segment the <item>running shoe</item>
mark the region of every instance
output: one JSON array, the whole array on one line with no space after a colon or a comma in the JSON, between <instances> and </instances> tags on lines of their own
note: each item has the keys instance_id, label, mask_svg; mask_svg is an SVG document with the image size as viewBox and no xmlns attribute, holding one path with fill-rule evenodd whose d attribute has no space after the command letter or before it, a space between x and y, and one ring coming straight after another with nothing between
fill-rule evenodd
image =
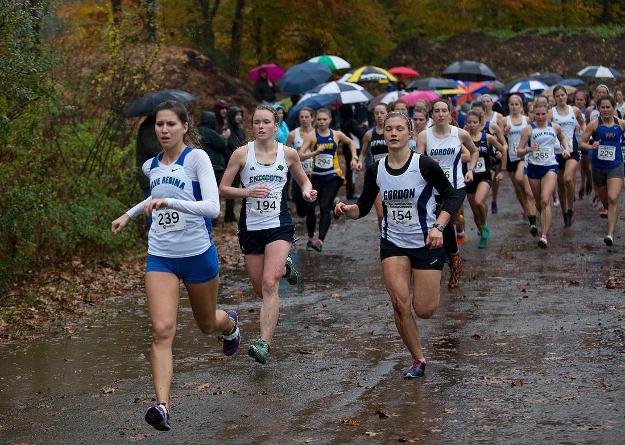
<instances>
[{"instance_id":1,"label":"running shoe","mask_svg":"<svg viewBox=\"0 0 625 445\"><path fill-rule=\"evenodd\" d=\"M496 202L492 202L491 205L491 213L493 214L497 214L498 212L498 206Z\"/></svg>"},{"instance_id":2,"label":"running shoe","mask_svg":"<svg viewBox=\"0 0 625 445\"><path fill-rule=\"evenodd\" d=\"M610 235L606 235L604 238L604 243L609 247L613 245L613 237Z\"/></svg>"},{"instance_id":3,"label":"running shoe","mask_svg":"<svg viewBox=\"0 0 625 445\"><path fill-rule=\"evenodd\" d=\"M570 227L569 216L568 210L567 212L563 213L563 217L564 227Z\"/></svg>"},{"instance_id":4,"label":"running shoe","mask_svg":"<svg viewBox=\"0 0 625 445\"><path fill-rule=\"evenodd\" d=\"M483 238L488 239L490 236L490 230L487 224L484 224L481 229L481 235Z\"/></svg>"},{"instance_id":5,"label":"running shoe","mask_svg":"<svg viewBox=\"0 0 625 445\"><path fill-rule=\"evenodd\" d=\"M558 197L556 197L553 199L553 203L554 207L559 207L560 205L560 201Z\"/></svg>"},{"instance_id":6,"label":"running shoe","mask_svg":"<svg viewBox=\"0 0 625 445\"><path fill-rule=\"evenodd\" d=\"M459 253L452 255L451 260L451 272L448 284L448 288L457 288L461 277L463 272L463 262L461 258Z\"/></svg>"},{"instance_id":7,"label":"running shoe","mask_svg":"<svg viewBox=\"0 0 625 445\"><path fill-rule=\"evenodd\" d=\"M150 406L146 412L145 417L146 422L157 430L162 431L171 431L170 416L165 404L161 403Z\"/></svg>"},{"instance_id":8,"label":"running shoe","mask_svg":"<svg viewBox=\"0 0 625 445\"><path fill-rule=\"evenodd\" d=\"M286 272L284 276L287 280L290 285L297 285L300 280L300 273L295 269L291 255L287 256L285 265L286 267Z\"/></svg>"},{"instance_id":9,"label":"running shoe","mask_svg":"<svg viewBox=\"0 0 625 445\"><path fill-rule=\"evenodd\" d=\"M478 248L481 249L485 249L487 248L487 244L488 238L487 238L482 235L478 244Z\"/></svg>"},{"instance_id":10,"label":"running shoe","mask_svg":"<svg viewBox=\"0 0 625 445\"><path fill-rule=\"evenodd\" d=\"M532 236L536 237L538 234L538 228L535 224L533 224L531 225L530 226L529 232Z\"/></svg>"},{"instance_id":11,"label":"running shoe","mask_svg":"<svg viewBox=\"0 0 625 445\"><path fill-rule=\"evenodd\" d=\"M306 250L309 251L313 251L315 250L314 245L314 241L309 239L307 242L306 246Z\"/></svg>"},{"instance_id":12,"label":"running shoe","mask_svg":"<svg viewBox=\"0 0 625 445\"><path fill-rule=\"evenodd\" d=\"M268 357L270 353L270 345L265 341L259 338L249 346L248 355L253 358L258 362L262 364L266 364Z\"/></svg>"},{"instance_id":13,"label":"running shoe","mask_svg":"<svg viewBox=\"0 0 625 445\"><path fill-rule=\"evenodd\" d=\"M241 338L238 320L238 316L236 312L232 310L228 310L227 313L229 317L233 320L234 326L230 334L224 335L223 340L223 353L227 356L231 356L235 354L238 349L240 344Z\"/></svg>"},{"instance_id":14,"label":"running shoe","mask_svg":"<svg viewBox=\"0 0 625 445\"><path fill-rule=\"evenodd\" d=\"M568 211L569 215L569 224L570 226L574 223L576 219L574 210L569 209Z\"/></svg>"},{"instance_id":15,"label":"running shoe","mask_svg":"<svg viewBox=\"0 0 625 445\"><path fill-rule=\"evenodd\" d=\"M323 243L320 239L316 239L311 242L310 240L307 245L308 248L308 244L310 245L311 249L317 251L317 252L321 252L323 248Z\"/></svg>"},{"instance_id":16,"label":"running shoe","mask_svg":"<svg viewBox=\"0 0 625 445\"><path fill-rule=\"evenodd\" d=\"M597 209L600 203L600 198L597 196L599 195L594 195L592 201L591 205L593 209Z\"/></svg>"},{"instance_id":17,"label":"running shoe","mask_svg":"<svg viewBox=\"0 0 625 445\"><path fill-rule=\"evenodd\" d=\"M465 232L458 232L456 236L457 240L457 244L460 246L464 245L466 238Z\"/></svg>"},{"instance_id":18,"label":"running shoe","mask_svg":"<svg viewBox=\"0 0 625 445\"><path fill-rule=\"evenodd\" d=\"M424 360L415 360L410 368L406 369L403 374L405 378L415 378L424 375L425 371L426 363Z\"/></svg>"},{"instance_id":19,"label":"running shoe","mask_svg":"<svg viewBox=\"0 0 625 445\"><path fill-rule=\"evenodd\" d=\"M608 218L608 209L603 209L600 213L600 217L606 219L604 218Z\"/></svg>"},{"instance_id":20,"label":"running shoe","mask_svg":"<svg viewBox=\"0 0 625 445\"><path fill-rule=\"evenodd\" d=\"M547 248L548 246L548 244L547 235L543 234L540 238L538 242L539 247L543 248Z\"/></svg>"}]
</instances>

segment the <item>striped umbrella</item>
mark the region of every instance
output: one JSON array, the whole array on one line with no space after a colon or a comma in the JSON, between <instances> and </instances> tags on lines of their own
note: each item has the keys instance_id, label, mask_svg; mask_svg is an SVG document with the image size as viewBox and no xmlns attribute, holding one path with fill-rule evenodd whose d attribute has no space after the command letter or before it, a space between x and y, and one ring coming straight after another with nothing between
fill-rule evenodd
<instances>
[{"instance_id":1,"label":"striped umbrella","mask_svg":"<svg viewBox=\"0 0 625 445\"><path fill-rule=\"evenodd\" d=\"M372 82L383 83L396 82L397 78L392 74L386 70L382 68L374 66L362 66L351 73L351 75L345 80L348 82L352 82L356 83L361 82Z\"/></svg>"},{"instance_id":2,"label":"striped umbrella","mask_svg":"<svg viewBox=\"0 0 625 445\"><path fill-rule=\"evenodd\" d=\"M363 87L357 84L346 82L333 81L333 82L324 83L308 91L299 101L303 101L318 94L329 95L334 95L337 104L346 104L368 102L373 98Z\"/></svg>"},{"instance_id":3,"label":"striped umbrella","mask_svg":"<svg viewBox=\"0 0 625 445\"><path fill-rule=\"evenodd\" d=\"M342 58L337 56L324 54L324 55L314 57L308 60L310 62L323 64L327 66L331 70L349 69L352 66L346 60Z\"/></svg>"},{"instance_id":4,"label":"striped umbrella","mask_svg":"<svg viewBox=\"0 0 625 445\"><path fill-rule=\"evenodd\" d=\"M589 66L579 71L577 75L586 77L601 78L613 78L624 77L618 70L611 68L603 66Z\"/></svg>"},{"instance_id":5,"label":"striped umbrella","mask_svg":"<svg viewBox=\"0 0 625 445\"><path fill-rule=\"evenodd\" d=\"M534 80L528 80L526 81L522 81L517 83L508 90L508 93L512 94L515 93L526 93L544 90L548 88L548 85L540 81Z\"/></svg>"}]
</instances>

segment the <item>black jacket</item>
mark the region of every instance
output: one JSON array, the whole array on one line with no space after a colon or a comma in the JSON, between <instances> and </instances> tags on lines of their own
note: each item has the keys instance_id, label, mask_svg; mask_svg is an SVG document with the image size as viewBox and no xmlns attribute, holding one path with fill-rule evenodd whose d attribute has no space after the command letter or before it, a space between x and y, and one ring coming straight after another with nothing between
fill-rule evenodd
<instances>
[{"instance_id":1,"label":"black jacket","mask_svg":"<svg viewBox=\"0 0 625 445\"><path fill-rule=\"evenodd\" d=\"M225 163L225 154L227 150L227 144L223 137L215 131L216 125L216 118L215 113L208 111L204 111L202 114L202 118L198 131L202 148L209 156L215 172L224 171L226 166Z\"/></svg>"},{"instance_id":2,"label":"black jacket","mask_svg":"<svg viewBox=\"0 0 625 445\"><path fill-rule=\"evenodd\" d=\"M247 138L243 126L236 125L235 119L235 115L239 112L243 112L239 107L233 106L228 109L228 119L231 124L230 131L231 129L231 134L228 139L227 143L228 147L226 154L226 160L228 161L233 152L239 147L243 145L247 142Z\"/></svg>"},{"instance_id":3,"label":"black jacket","mask_svg":"<svg viewBox=\"0 0 625 445\"><path fill-rule=\"evenodd\" d=\"M141 189L145 191L149 189L149 178L144 175L142 171L142 167L145 162L160 153L162 149L155 132L155 116L148 116L141 124L138 131L136 142L136 164L138 168L137 177Z\"/></svg>"}]
</instances>

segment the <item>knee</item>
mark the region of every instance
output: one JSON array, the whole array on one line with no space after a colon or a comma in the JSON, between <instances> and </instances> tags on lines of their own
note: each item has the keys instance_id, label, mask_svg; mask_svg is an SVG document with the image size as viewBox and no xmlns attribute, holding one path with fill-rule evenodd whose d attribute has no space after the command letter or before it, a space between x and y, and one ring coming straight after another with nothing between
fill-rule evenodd
<instances>
[{"instance_id":1,"label":"knee","mask_svg":"<svg viewBox=\"0 0 625 445\"><path fill-rule=\"evenodd\" d=\"M608 195L608 207L616 207L618 203L618 196Z\"/></svg>"},{"instance_id":2,"label":"knee","mask_svg":"<svg viewBox=\"0 0 625 445\"><path fill-rule=\"evenodd\" d=\"M217 328L216 317L213 316L208 319L197 323L198 327L203 334L211 334L217 331Z\"/></svg>"},{"instance_id":3,"label":"knee","mask_svg":"<svg viewBox=\"0 0 625 445\"><path fill-rule=\"evenodd\" d=\"M428 307L415 307L415 312L418 317L422 319L427 319L431 318L434 314L436 309L436 307L432 306Z\"/></svg>"},{"instance_id":4,"label":"knee","mask_svg":"<svg viewBox=\"0 0 625 445\"><path fill-rule=\"evenodd\" d=\"M569 188L573 187L574 183L574 179L572 175L565 175L564 180L564 186L568 188Z\"/></svg>"},{"instance_id":5,"label":"knee","mask_svg":"<svg viewBox=\"0 0 625 445\"><path fill-rule=\"evenodd\" d=\"M547 198L541 198L540 203L540 208L543 209L548 208L550 204L551 197Z\"/></svg>"},{"instance_id":6,"label":"knee","mask_svg":"<svg viewBox=\"0 0 625 445\"><path fill-rule=\"evenodd\" d=\"M393 308L395 314L401 318L407 317L411 316L411 308L407 296L403 296L398 292L394 292L393 290L389 290L389 294L391 295L391 299Z\"/></svg>"},{"instance_id":7,"label":"knee","mask_svg":"<svg viewBox=\"0 0 625 445\"><path fill-rule=\"evenodd\" d=\"M154 343L172 343L175 335L176 329L175 322L155 321L152 324L152 335Z\"/></svg>"},{"instance_id":8,"label":"knee","mask_svg":"<svg viewBox=\"0 0 625 445\"><path fill-rule=\"evenodd\" d=\"M262 294L263 298L276 294L277 296L277 291L281 277L269 276L267 277L263 277L262 288Z\"/></svg>"}]
</instances>

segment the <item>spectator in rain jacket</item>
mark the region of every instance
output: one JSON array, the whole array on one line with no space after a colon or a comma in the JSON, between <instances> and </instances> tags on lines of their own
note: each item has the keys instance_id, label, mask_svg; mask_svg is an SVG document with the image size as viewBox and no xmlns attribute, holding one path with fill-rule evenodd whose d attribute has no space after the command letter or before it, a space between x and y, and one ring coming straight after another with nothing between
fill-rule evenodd
<instances>
[{"instance_id":1,"label":"spectator in rain jacket","mask_svg":"<svg viewBox=\"0 0 625 445\"><path fill-rule=\"evenodd\" d=\"M233 106L228 109L228 121L230 122L231 132L228 141L228 149L226 155L226 164L228 163L231 155L238 147L245 145L247 141L247 137L245 133L243 119L243 112L240 107ZM235 222L237 219L234 211L235 199L226 199L226 208L224 218L224 222ZM237 175L233 182L233 186L239 186L239 175Z\"/></svg>"},{"instance_id":2,"label":"spectator in rain jacket","mask_svg":"<svg viewBox=\"0 0 625 445\"><path fill-rule=\"evenodd\" d=\"M216 125L217 121L215 112L203 111L200 124L198 127L198 131L200 138L201 148L208 154L212 164L217 182L219 184L225 170L226 162L227 145L226 141L216 130Z\"/></svg>"},{"instance_id":3,"label":"spectator in rain jacket","mask_svg":"<svg viewBox=\"0 0 625 445\"><path fill-rule=\"evenodd\" d=\"M254 87L253 94L257 101L263 103L271 103L275 101L276 88L274 83L267 77L267 73L265 69L261 69L259 72L259 76L255 83Z\"/></svg>"},{"instance_id":4,"label":"spectator in rain jacket","mask_svg":"<svg viewBox=\"0 0 625 445\"><path fill-rule=\"evenodd\" d=\"M278 103L273 104L273 108L277 110L279 120L278 127L276 134L276 140L279 142L284 144L286 141L289 133L289 129L284 119L285 115L284 109L282 105Z\"/></svg>"},{"instance_id":5,"label":"spectator in rain jacket","mask_svg":"<svg viewBox=\"0 0 625 445\"><path fill-rule=\"evenodd\" d=\"M227 129L231 128L230 127L227 117L228 103L223 99L218 99L213 106L213 111L216 117L216 131L220 134L227 139L229 136L229 134L225 134Z\"/></svg>"}]
</instances>

